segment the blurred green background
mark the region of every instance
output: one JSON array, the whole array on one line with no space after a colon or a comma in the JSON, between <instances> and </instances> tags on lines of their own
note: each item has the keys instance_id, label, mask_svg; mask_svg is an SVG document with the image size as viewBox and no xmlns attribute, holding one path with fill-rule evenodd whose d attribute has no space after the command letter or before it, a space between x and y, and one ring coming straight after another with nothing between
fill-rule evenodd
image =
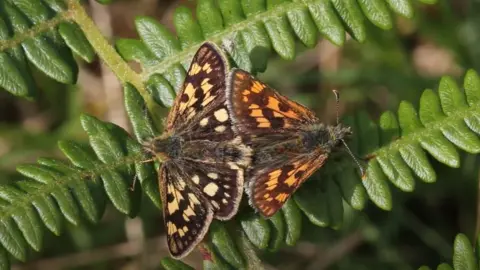
<instances>
[{"instance_id":1,"label":"blurred green background","mask_svg":"<svg viewBox=\"0 0 480 270\"><path fill-rule=\"evenodd\" d=\"M324 40L313 49L307 49L298 43L298 55L295 61L286 61L272 55L266 72L257 76L284 94L312 108L322 120L332 123L335 119L335 106L332 88L341 91L340 114L347 115L365 111L376 121L382 111L389 110L396 111L400 100L407 100L416 105L424 88L436 89L440 76L450 75L460 81L468 67L480 72L480 1L468 0L441 0L437 5L427 6L415 3L415 19L396 18L394 30L384 31L368 24L368 39L363 45L351 39L341 49ZM304 238L294 247L284 248L280 252L262 255L268 269L416 269L421 265L435 266L442 261L451 261L453 239L457 233L464 232L472 241L477 234L480 218L477 208L477 201L480 160L477 156L462 153L460 169L452 169L432 159L438 178L436 183L428 185L418 181L414 192L406 193L393 189L394 208L391 212L382 211L370 203L364 212L354 211L345 204L344 226L338 230L317 228L305 220ZM78 86L69 87L56 83L42 75L35 76L41 87L40 97L34 102L22 100L0 90L0 185L21 179L14 166L35 161L41 156L63 158L57 148L57 139L70 139L87 142L86 135L80 127L79 113L88 113L129 128L124 112L121 87L114 76L98 60L92 64L81 63ZM107 211L100 224L94 226L86 223L78 227L69 226L60 238L46 232L45 247L40 253L32 252L28 263L14 269L157 269L161 258L167 255L161 213L146 199L140 217L129 219L112 208ZM172 30L172 13L178 5L195 6L195 1L176 0L121 0L107 6L101 6L93 1L89 2L91 14L101 30L113 39L120 37L136 38L133 21L135 15L153 16ZM197 269L201 267L201 255L195 252L185 260Z\"/></svg>"}]
</instances>

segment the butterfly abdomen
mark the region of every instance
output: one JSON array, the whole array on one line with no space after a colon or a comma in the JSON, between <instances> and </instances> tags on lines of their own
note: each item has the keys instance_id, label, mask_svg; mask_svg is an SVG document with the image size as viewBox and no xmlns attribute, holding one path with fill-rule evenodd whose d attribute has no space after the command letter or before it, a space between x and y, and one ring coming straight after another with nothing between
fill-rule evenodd
<instances>
[{"instance_id":1,"label":"butterfly abdomen","mask_svg":"<svg viewBox=\"0 0 480 270\"><path fill-rule=\"evenodd\" d=\"M273 134L271 135L265 135L251 142L251 147L255 150L253 154L252 161L252 166L257 166L261 167L265 166L269 166L274 163L280 159L287 158L291 155L301 154L305 151L302 142L301 138L297 136L284 136L280 139L278 138L278 134Z\"/></svg>"},{"instance_id":2,"label":"butterfly abdomen","mask_svg":"<svg viewBox=\"0 0 480 270\"><path fill-rule=\"evenodd\" d=\"M228 163L232 162L239 165L243 167L250 165L252 157L252 149L249 147L243 144L240 137L236 137L235 139L229 142L225 143L221 143L217 146L216 151L217 158L221 161Z\"/></svg>"}]
</instances>

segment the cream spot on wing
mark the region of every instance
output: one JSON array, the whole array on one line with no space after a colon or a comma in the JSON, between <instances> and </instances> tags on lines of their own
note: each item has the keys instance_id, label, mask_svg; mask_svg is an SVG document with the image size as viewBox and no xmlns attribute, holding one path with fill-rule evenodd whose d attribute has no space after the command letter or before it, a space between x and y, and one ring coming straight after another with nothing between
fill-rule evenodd
<instances>
[{"instance_id":1,"label":"cream spot on wing","mask_svg":"<svg viewBox=\"0 0 480 270\"><path fill-rule=\"evenodd\" d=\"M225 190L226 189L230 189L230 185L224 185Z\"/></svg>"},{"instance_id":2,"label":"cream spot on wing","mask_svg":"<svg viewBox=\"0 0 480 270\"><path fill-rule=\"evenodd\" d=\"M220 133L225 131L226 130L226 126L222 125L215 127L215 131Z\"/></svg>"},{"instance_id":3,"label":"cream spot on wing","mask_svg":"<svg viewBox=\"0 0 480 270\"><path fill-rule=\"evenodd\" d=\"M212 200L211 203L215 208L219 209L220 208L219 204L215 201Z\"/></svg>"},{"instance_id":4,"label":"cream spot on wing","mask_svg":"<svg viewBox=\"0 0 480 270\"><path fill-rule=\"evenodd\" d=\"M213 86L213 85L208 83L210 79L209 78L205 78L201 83L201 89L205 92L209 92L210 90Z\"/></svg>"},{"instance_id":5,"label":"cream spot on wing","mask_svg":"<svg viewBox=\"0 0 480 270\"><path fill-rule=\"evenodd\" d=\"M200 180L200 179L198 175L194 175L192 178L192 180L195 184L199 184Z\"/></svg>"},{"instance_id":6,"label":"cream spot on wing","mask_svg":"<svg viewBox=\"0 0 480 270\"><path fill-rule=\"evenodd\" d=\"M195 114L196 116L196 111L194 107L190 107L187 113L188 113L187 118L188 119L192 118Z\"/></svg>"},{"instance_id":7,"label":"cream spot on wing","mask_svg":"<svg viewBox=\"0 0 480 270\"><path fill-rule=\"evenodd\" d=\"M222 199L222 203L227 204L228 204L228 201L226 199Z\"/></svg>"},{"instance_id":8,"label":"cream spot on wing","mask_svg":"<svg viewBox=\"0 0 480 270\"><path fill-rule=\"evenodd\" d=\"M206 126L207 125L209 121L208 117L203 118L200 122L199 121L200 126Z\"/></svg>"},{"instance_id":9,"label":"cream spot on wing","mask_svg":"<svg viewBox=\"0 0 480 270\"><path fill-rule=\"evenodd\" d=\"M198 73L201 69L201 68L197 63L193 63L189 72L189 75L194 75Z\"/></svg>"},{"instance_id":10,"label":"cream spot on wing","mask_svg":"<svg viewBox=\"0 0 480 270\"><path fill-rule=\"evenodd\" d=\"M220 122L224 122L228 120L229 118L229 116L227 110L226 111L225 107L214 112L214 115L216 119Z\"/></svg>"},{"instance_id":11,"label":"cream spot on wing","mask_svg":"<svg viewBox=\"0 0 480 270\"><path fill-rule=\"evenodd\" d=\"M204 70L208 75L212 70L212 69L209 63L207 63L203 65L202 70Z\"/></svg>"},{"instance_id":12,"label":"cream spot on wing","mask_svg":"<svg viewBox=\"0 0 480 270\"><path fill-rule=\"evenodd\" d=\"M226 192L224 192L224 194L226 198L230 198L231 197L230 194L229 194Z\"/></svg>"},{"instance_id":13,"label":"cream spot on wing","mask_svg":"<svg viewBox=\"0 0 480 270\"><path fill-rule=\"evenodd\" d=\"M214 183L210 183L206 185L203 190L204 193L210 196L214 196L216 193L218 189L218 186Z\"/></svg>"},{"instance_id":14,"label":"cream spot on wing","mask_svg":"<svg viewBox=\"0 0 480 270\"><path fill-rule=\"evenodd\" d=\"M185 235L185 231L184 233L183 229L178 229L179 236L182 237Z\"/></svg>"},{"instance_id":15,"label":"cream spot on wing","mask_svg":"<svg viewBox=\"0 0 480 270\"><path fill-rule=\"evenodd\" d=\"M175 191L175 196L177 201L179 202L184 199L184 198L181 193L180 191L176 190Z\"/></svg>"},{"instance_id":16,"label":"cream spot on wing","mask_svg":"<svg viewBox=\"0 0 480 270\"><path fill-rule=\"evenodd\" d=\"M178 210L179 210L179 206L177 201L175 201L168 203L167 206L169 214L173 214L174 213Z\"/></svg>"},{"instance_id":17,"label":"cream spot on wing","mask_svg":"<svg viewBox=\"0 0 480 270\"><path fill-rule=\"evenodd\" d=\"M191 193L189 193L188 196L191 203L190 204L192 208L195 204L200 204L200 202L196 196L197 195L195 195Z\"/></svg>"},{"instance_id":18,"label":"cream spot on wing","mask_svg":"<svg viewBox=\"0 0 480 270\"><path fill-rule=\"evenodd\" d=\"M215 99L215 96L210 96L207 98L205 98L201 105L204 107L208 104L213 100Z\"/></svg>"},{"instance_id":19,"label":"cream spot on wing","mask_svg":"<svg viewBox=\"0 0 480 270\"><path fill-rule=\"evenodd\" d=\"M233 169L237 170L240 168L233 162L229 162L228 164L231 169Z\"/></svg>"},{"instance_id":20,"label":"cream spot on wing","mask_svg":"<svg viewBox=\"0 0 480 270\"><path fill-rule=\"evenodd\" d=\"M170 235L175 234L173 233L177 232L177 228L175 224L169 221L168 223L167 221L167 234Z\"/></svg>"},{"instance_id":21,"label":"cream spot on wing","mask_svg":"<svg viewBox=\"0 0 480 270\"><path fill-rule=\"evenodd\" d=\"M216 179L218 178L218 174L216 173L208 173L207 175L209 178Z\"/></svg>"},{"instance_id":22,"label":"cream spot on wing","mask_svg":"<svg viewBox=\"0 0 480 270\"><path fill-rule=\"evenodd\" d=\"M185 87L184 93L188 98L189 99L185 102L182 102L180 105L179 109L183 114L183 112L191 102L195 102L197 100L194 96L195 88L191 83L188 83Z\"/></svg>"},{"instance_id":23,"label":"cream spot on wing","mask_svg":"<svg viewBox=\"0 0 480 270\"><path fill-rule=\"evenodd\" d=\"M184 215L188 217L193 216L195 216L195 213L191 207L186 207L188 208L184 211Z\"/></svg>"}]
</instances>

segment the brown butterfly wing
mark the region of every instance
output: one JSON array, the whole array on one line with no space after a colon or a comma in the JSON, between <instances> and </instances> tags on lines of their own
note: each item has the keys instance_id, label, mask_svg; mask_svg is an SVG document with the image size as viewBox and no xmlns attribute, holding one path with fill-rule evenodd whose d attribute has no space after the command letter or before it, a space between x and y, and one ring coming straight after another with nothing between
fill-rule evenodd
<instances>
[{"instance_id":1,"label":"brown butterfly wing","mask_svg":"<svg viewBox=\"0 0 480 270\"><path fill-rule=\"evenodd\" d=\"M297 130L307 124L317 123L318 119L310 109L281 95L269 86L256 79L247 72L240 69L232 69L228 77L227 96L227 100L235 127L242 133L247 133L257 135L279 131Z\"/></svg>"},{"instance_id":2,"label":"brown butterfly wing","mask_svg":"<svg viewBox=\"0 0 480 270\"><path fill-rule=\"evenodd\" d=\"M271 166L261 168L253 168L249 173L250 181L247 190L250 200L250 204L265 217L269 217L275 214L278 210L282 208L285 203L298 188L319 168L323 166L329 156L319 150L307 155L299 155L293 159L283 159L283 161L278 162L273 161Z\"/></svg>"},{"instance_id":3,"label":"brown butterfly wing","mask_svg":"<svg viewBox=\"0 0 480 270\"><path fill-rule=\"evenodd\" d=\"M249 181L247 190L252 206L265 216L269 217L276 213L306 179L325 163L328 156L322 149L314 147L310 149L303 147L301 134L309 131L312 125L320 123L318 119L311 110L302 105L290 100L262 82L256 79L247 72L239 69L233 69L227 81L227 100L234 124L241 134L253 147L255 151L253 164L247 172Z\"/></svg>"},{"instance_id":4,"label":"brown butterfly wing","mask_svg":"<svg viewBox=\"0 0 480 270\"><path fill-rule=\"evenodd\" d=\"M207 232L213 217L214 212L208 200L201 193L196 186L188 185L189 177L183 169L173 162L165 162L162 166L159 172L159 182L160 190L163 206L164 222L167 233L167 243L170 254L177 259L183 258L202 240Z\"/></svg>"},{"instance_id":5,"label":"brown butterfly wing","mask_svg":"<svg viewBox=\"0 0 480 270\"><path fill-rule=\"evenodd\" d=\"M177 134L181 134L187 132L189 140L200 139L209 139L215 141L231 140L234 136L230 118L228 113L225 99L226 81L228 66L228 61L217 46L209 42L202 44L193 58L185 79L182 89L177 95L173 108L171 109L167 119L167 130L173 131Z\"/></svg>"}]
</instances>

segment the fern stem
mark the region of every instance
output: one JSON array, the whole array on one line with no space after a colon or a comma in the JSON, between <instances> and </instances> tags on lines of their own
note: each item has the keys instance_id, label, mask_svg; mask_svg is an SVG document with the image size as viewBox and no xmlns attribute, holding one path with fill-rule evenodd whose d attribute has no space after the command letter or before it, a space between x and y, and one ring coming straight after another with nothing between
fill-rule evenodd
<instances>
[{"instance_id":1,"label":"fern stem","mask_svg":"<svg viewBox=\"0 0 480 270\"><path fill-rule=\"evenodd\" d=\"M78 0L68 0L69 13L72 20L74 20L80 27L88 40L98 55L104 62L115 74L122 84L129 83L135 87L141 95L145 102L149 111L152 112L156 111L158 106L153 100L150 95L146 90L140 75L133 70L122 58L116 51L106 38L103 35L95 24L87 14ZM153 114L153 119L158 126L161 126L161 119L157 119L156 114Z\"/></svg>"},{"instance_id":2,"label":"fern stem","mask_svg":"<svg viewBox=\"0 0 480 270\"><path fill-rule=\"evenodd\" d=\"M234 40L235 36L242 31L250 29L258 23L267 21L270 19L277 18L282 15L287 13L287 11L295 12L304 9L311 0L304 0L300 2L285 3L269 9L249 17L242 22L238 22L225 28L224 30L207 37L205 39L220 45L225 40ZM162 74L171 69L174 64L179 63L188 62L196 51L200 44L197 44L184 49L180 52L167 57L162 62L143 69L142 77L146 80L152 75L156 73Z\"/></svg>"},{"instance_id":3,"label":"fern stem","mask_svg":"<svg viewBox=\"0 0 480 270\"><path fill-rule=\"evenodd\" d=\"M23 32L19 33L15 33L13 37L6 40L0 40L0 52L1 52L10 48L14 48L22 44L25 40L39 36L41 33L45 32L54 28L59 24L69 19L70 15L68 11L58 13L55 17L54 17L41 23L36 24L27 30Z\"/></svg>"},{"instance_id":4,"label":"fern stem","mask_svg":"<svg viewBox=\"0 0 480 270\"><path fill-rule=\"evenodd\" d=\"M122 83L128 82L135 86L140 93L144 93L145 91L142 81L136 72L134 72L109 43L107 39L102 34L77 0L69 0L68 3L71 17L81 28L89 41L99 56L105 63L117 76Z\"/></svg>"},{"instance_id":5,"label":"fern stem","mask_svg":"<svg viewBox=\"0 0 480 270\"><path fill-rule=\"evenodd\" d=\"M480 114L480 102L477 104L458 109L456 112L450 115L446 115L431 123L424 125L424 128L421 128L407 135L403 136L395 141L391 142L391 143L376 150L370 154L376 155L387 154L388 151L397 150L408 143L415 143L420 141L420 138L423 138L431 133L424 131L426 130L440 130L444 127L451 125L451 123L459 122L463 122L465 118L466 118L474 112Z\"/></svg>"},{"instance_id":6,"label":"fern stem","mask_svg":"<svg viewBox=\"0 0 480 270\"><path fill-rule=\"evenodd\" d=\"M142 155L131 155L117 161L117 162L110 164L103 164L91 169L85 169L78 173L67 174L61 177L56 178L55 180L47 184L33 192L28 193L28 196L25 196L23 200L20 200L15 203L4 207L0 213L0 222L9 218L19 211L19 209L26 209L31 206L32 202L39 198L48 196L58 188L61 187L68 187L72 182L76 181L89 180L97 178L104 172L108 170L112 170L122 166L133 164L137 162L142 162Z\"/></svg>"}]
</instances>

